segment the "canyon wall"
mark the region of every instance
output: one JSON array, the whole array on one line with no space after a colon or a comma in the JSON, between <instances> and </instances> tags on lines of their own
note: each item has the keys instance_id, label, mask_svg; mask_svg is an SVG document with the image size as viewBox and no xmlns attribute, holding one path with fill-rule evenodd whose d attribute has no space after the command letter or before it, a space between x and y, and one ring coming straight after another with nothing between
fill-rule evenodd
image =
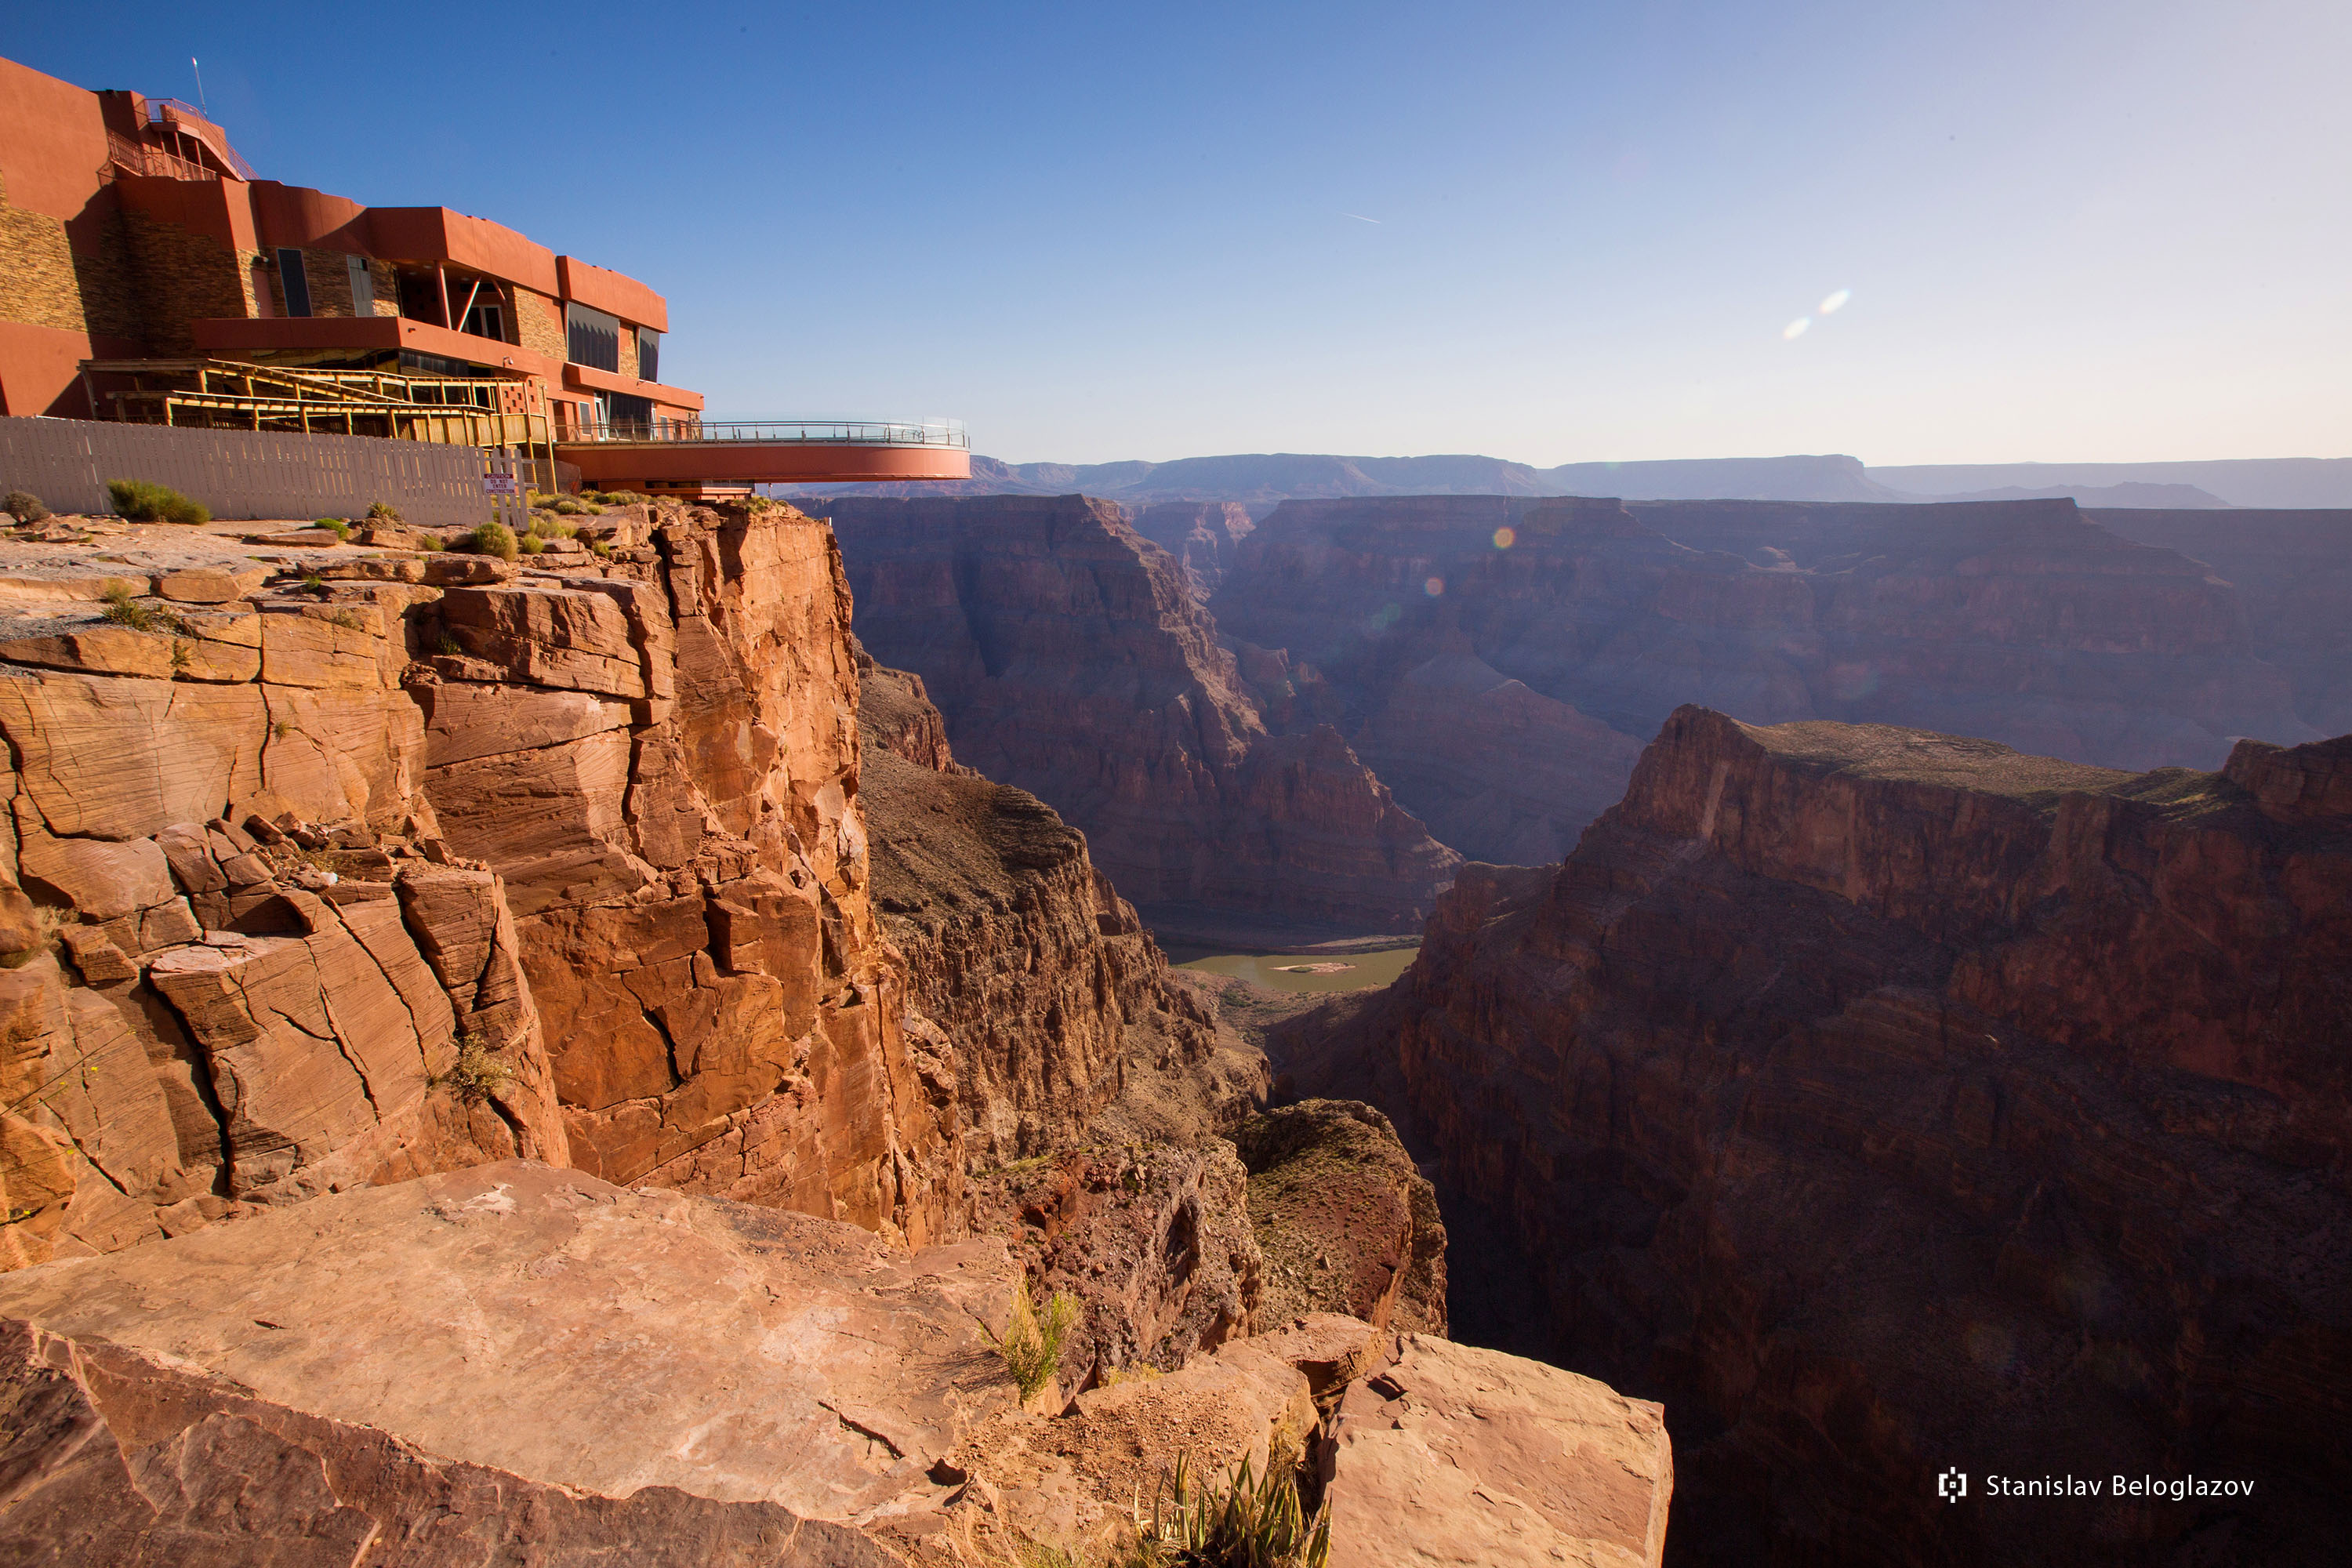
<instances>
[{"instance_id":1,"label":"canyon wall","mask_svg":"<svg viewBox=\"0 0 2352 1568\"><path fill-rule=\"evenodd\" d=\"M965 1158L975 1165L1002 1165L1073 1144L1124 1085L1126 1059L1200 1061L1210 1051L1212 1030L1197 1001L1167 981L1167 962L1129 904L1088 859L1086 838L1034 796L957 764L919 677L873 663L861 661L862 804L873 844L873 890L887 934L908 962L910 1002L945 1036L952 1053Z\"/></svg>"},{"instance_id":2,"label":"canyon wall","mask_svg":"<svg viewBox=\"0 0 2352 1568\"><path fill-rule=\"evenodd\" d=\"M1444 843L1495 861L1559 853L1624 784L1637 746L1678 703L1701 702L1756 723L1821 718L1920 726L2118 767L2216 766L2240 733L2291 743L2320 733L2297 712L2288 668L2257 635L2242 593L2178 551L2128 542L2062 501L1926 506L1727 501L1642 502L1443 496L1285 503L1242 542L1211 606L1278 728L1290 711L1336 727ZM1454 744L1455 722L1488 740L1477 747Z\"/></svg>"},{"instance_id":3,"label":"canyon wall","mask_svg":"<svg viewBox=\"0 0 2352 1568\"><path fill-rule=\"evenodd\" d=\"M1231 568L1237 545L1255 527L1246 507L1235 501L1189 502L1174 501L1139 506L1132 513L1132 526L1139 534L1159 545L1177 561L1196 600L1205 604Z\"/></svg>"},{"instance_id":4,"label":"canyon wall","mask_svg":"<svg viewBox=\"0 0 2352 1568\"><path fill-rule=\"evenodd\" d=\"M1354 1020L1352 1074L1385 1081L1454 1185L1498 1209L1526 1252L1563 1363L1667 1403L1682 1489L1667 1553L1681 1563L2111 1563L2326 1560L2352 1463L2352 737L2289 749L2242 741L2221 771L2116 772L1916 731L1807 721L1759 728L1685 707L1643 753L1626 795L1556 871L1465 868L1408 974ZM1986 1475L2251 1479L2252 1500L1990 1500ZM1938 1501L1935 1477L1952 1466L1979 1478L1968 1507Z\"/></svg>"},{"instance_id":5,"label":"canyon wall","mask_svg":"<svg viewBox=\"0 0 2352 1568\"><path fill-rule=\"evenodd\" d=\"M2208 564L2235 586L2244 605L2252 647L2288 677L2297 716L2324 735L2352 731L2352 510L2096 510L2086 514L2125 539L2168 549Z\"/></svg>"},{"instance_id":6,"label":"canyon wall","mask_svg":"<svg viewBox=\"0 0 2352 1568\"><path fill-rule=\"evenodd\" d=\"M1074 497L943 500L837 500L827 503L857 599L859 637L880 661L920 674L961 759L991 778L1031 791L1087 834L1094 862L1138 905L1328 922L1358 931L1400 930L1423 917L1456 864L1327 726L1270 735L1213 624L1192 601L1175 561L1129 529L1117 505Z\"/></svg>"}]
</instances>

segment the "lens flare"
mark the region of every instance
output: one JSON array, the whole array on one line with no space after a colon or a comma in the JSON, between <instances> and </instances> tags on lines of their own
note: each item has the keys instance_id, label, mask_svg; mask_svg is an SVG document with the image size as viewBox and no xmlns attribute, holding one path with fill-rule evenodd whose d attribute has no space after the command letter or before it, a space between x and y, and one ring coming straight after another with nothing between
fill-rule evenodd
<instances>
[{"instance_id":1,"label":"lens flare","mask_svg":"<svg viewBox=\"0 0 2352 1568\"><path fill-rule=\"evenodd\" d=\"M1496 528L1492 537L1494 547L1499 550L1508 550L1516 543L1516 531L1511 527L1507 525Z\"/></svg>"},{"instance_id":2,"label":"lens flare","mask_svg":"<svg viewBox=\"0 0 2352 1568\"><path fill-rule=\"evenodd\" d=\"M1852 292L1851 289L1840 289L1825 298L1818 307L1818 313L1824 316L1834 313L1851 300Z\"/></svg>"},{"instance_id":3,"label":"lens flare","mask_svg":"<svg viewBox=\"0 0 2352 1568\"><path fill-rule=\"evenodd\" d=\"M1785 327L1782 334L1785 341L1792 341L1801 336L1809 330L1811 323L1811 317L1801 317L1793 321Z\"/></svg>"},{"instance_id":4,"label":"lens flare","mask_svg":"<svg viewBox=\"0 0 2352 1568\"><path fill-rule=\"evenodd\" d=\"M1423 586L1425 594L1432 597L1442 595L1445 589L1445 582L1441 576L1431 576L1425 580Z\"/></svg>"}]
</instances>

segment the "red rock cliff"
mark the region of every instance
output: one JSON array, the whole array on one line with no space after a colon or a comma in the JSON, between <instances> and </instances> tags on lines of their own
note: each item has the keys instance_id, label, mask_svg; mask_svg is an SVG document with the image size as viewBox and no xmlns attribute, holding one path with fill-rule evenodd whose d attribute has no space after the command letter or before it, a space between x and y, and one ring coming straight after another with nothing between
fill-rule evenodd
<instances>
[{"instance_id":1,"label":"red rock cliff","mask_svg":"<svg viewBox=\"0 0 2352 1568\"><path fill-rule=\"evenodd\" d=\"M1467 868L1367 1036L1454 1181L1506 1210L1548 1292L1563 1360L1667 1404L1683 1481L1669 1552L1683 1562L2139 1563L2155 1556L2322 1561L2352 1464L2343 1436L2352 1376L2352 739L2288 749L2243 742L2222 773L2120 773L1916 731L1808 722L1758 729L1686 707L1644 752L1627 794L1550 876ZM1947 1467L1986 1474L2253 1478L2257 1500L1938 1503L1933 1479Z\"/></svg>"},{"instance_id":2,"label":"red rock cliff","mask_svg":"<svg viewBox=\"0 0 2352 1568\"><path fill-rule=\"evenodd\" d=\"M2116 767L2216 766L2239 733L2292 743L2318 734L2295 712L2287 675L2251 630L2244 597L2197 560L2116 537L2063 500L1927 506L1418 497L1286 503L1243 542L1211 605L1227 634L1311 669L1326 688L1311 714L1330 719L1444 842L1479 858L1520 859L1537 844L1566 844L1624 784L1635 748L1678 703L1699 702L1760 724L1814 718L1916 725ZM1560 709L1538 716L1475 693L1464 707L1474 730L1496 737L1489 762L1414 765L1412 759L1456 756L1449 727L1415 688L1439 657L1459 651Z\"/></svg>"},{"instance_id":3,"label":"red rock cliff","mask_svg":"<svg viewBox=\"0 0 2352 1568\"><path fill-rule=\"evenodd\" d=\"M858 634L878 659L919 673L943 712L960 757L992 778L1032 791L1087 833L1095 861L1127 896L1145 906L1199 906L1389 929L1421 918L1457 859L1402 809L1332 731L1269 737L1212 624L1192 601L1172 559L1132 532L1117 505L1078 498L999 497L968 500L838 500L827 502L858 598Z\"/></svg>"}]
</instances>

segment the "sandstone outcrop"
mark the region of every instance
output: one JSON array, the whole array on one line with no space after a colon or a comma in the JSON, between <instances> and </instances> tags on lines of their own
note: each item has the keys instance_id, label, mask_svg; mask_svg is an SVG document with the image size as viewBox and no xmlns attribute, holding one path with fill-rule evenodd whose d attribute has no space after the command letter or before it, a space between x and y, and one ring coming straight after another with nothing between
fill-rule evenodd
<instances>
[{"instance_id":1,"label":"sandstone outcrop","mask_svg":"<svg viewBox=\"0 0 2352 1568\"><path fill-rule=\"evenodd\" d=\"M2063 500L1927 506L1728 501L1643 502L1432 496L1284 503L1242 542L1211 605L1225 635L1320 682L1305 721L1332 723L1441 839L1476 857L1509 862L1562 847L1623 786L1635 748L1677 704L1697 701L1759 724L1819 719L1916 725L2116 767L2216 766L2241 733L2291 744L2320 734L2296 712L2278 635L2256 633L2249 600L2197 560L2118 537ZM1496 757L1458 740L1463 723Z\"/></svg>"},{"instance_id":2,"label":"sandstone outcrop","mask_svg":"<svg viewBox=\"0 0 2352 1568\"><path fill-rule=\"evenodd\" d=\"M1443 1336L1446 1331L1446 1234L1433 1185L1417 1171L1386 1117L1369 1104L1312 1099L1253 1117L1235 1131L1234 1143L1249 1173L1247 1204L1265 1279L1260 1312L1265 1321L1279 1324L1308 1313L1332 1313L1391 1329Z\"/></svg>"},{"instance_id":3,"label":"sandstone outcrop","mask_svg":"<svg viewBox=\"0 0 2352 1568\"><path fill-rule=\"evenodd\" d=\"M1192 601L1174 561L1132 531L1117 505L1076 497L930 500L837 500L827 503L858 600L857 634L877 659L919 674L946 718L958 757L991 778L1033 792L1087 834L1094 861L1127 898L1144 907L1187 906L1330 922L1359 931L1400 929L1418 921L1455 864L1331 731L1269 736L1212 623Z\"/></svg>"},{"instance_id":4,"label":"sandstone outcrop","mask_svg":"<svg viewBox=\"0 0 2352 1568\"><path fill-rule=\"evenodd\" d=\"M625 508L598 521L610 554L562 553L558 571L472 557L300 545L253 559L255 543L202 531L125 528L102 574L54 546L0 544L0 726L12 748L0 900L16 967L0 973L6 1013L5 1257L11 1264L118 1247L319 1191L519 1155L842 1217L922 1240L961 1222L952 1069L908 1043L904 968L876 926L857 789L856 685L844 585L827 530L781 507L730 511Z\"/></svg>"},{"instance_id":5,"label":"sandstone outcrop","mask_svg":"<svg viewBox=\"0 0 2352 1568\"><path fill-rule=\"evenodd\" d=\"M1024 1410L996 1348L1021 1264L993 1237L909 1249L840 1221L606 1182L533 1162L508 1162L341 1194L100 1258L64 1260L0 1277L0 1450L12 1480L0 1500L0 1537L48 1561L394 1563L433 1568L494 1561L992 1568L1049 1548L1118 1551L1181 1459L1213 1486L1234 1463L1301 1472L1312 1502L1318 1455L1334 1476L1335 1528L1357 1531L1381 1509L1399 1443L1443 1456L1434 1485L1471 1489L1444 1524L1474 1541L1523 1533L1529 1508L1547 1520L1617 1519L1638 1485L1601 1468L1610 1459L1648 1476L1646 1407L1617 1400L1620 1434L1601 1431L1604 1390L1513 1357L1463 1352L1326 1313L1200 1349L1160 1376L1142 1365L1043 1410ZM1360 1415L1367 1401L1401 1419L1385 1436Z\"/></svg>"},{"instance_id":6,"label":"sandstone outcrop","mask_svg":"<svg viewBox=\"0 0 2352 1568\"><path fill-rule=\"evenodd\" d=\"M1465 868L1409 973L1355 1022L1454 1185L1503 1213L1546 1289L1560 1360L1667 1403L1677 1439L1676 1559L1928 1563L2325 1559L2352 1460L2340 1437L2352 1382L2351 1080L2343 1047L2352 1026L2352 738L2289 749L2242 742L2221 772L2118 773L1918 731L1806 721L1759 729L1687 707L1645 752L1627 794L1554 873ZM1983 1475L2253 1478L2253 1500L1939 1503L1933 1482L1947 1467Z\"/></svg>"},{"instance_id":7,"label":"sandstone outcrop","mask_svg":"<svg viewBox=\"0 0 2352 1568\"><path fill-rule=\"evenodd\" d=\"M1349 1387L1337 1410L1320 1464L1332 1522L1330 1562L1337 1568L1451 1564L1479 1568L1562 1563L1654 1563L1662 1558L1674 1482L1673 1458L1660 1405L1622 1397L1601 1383L1537 1363L1420 1334L1401 1335L1388 1366Z\"/></svg>"}]
</instances>

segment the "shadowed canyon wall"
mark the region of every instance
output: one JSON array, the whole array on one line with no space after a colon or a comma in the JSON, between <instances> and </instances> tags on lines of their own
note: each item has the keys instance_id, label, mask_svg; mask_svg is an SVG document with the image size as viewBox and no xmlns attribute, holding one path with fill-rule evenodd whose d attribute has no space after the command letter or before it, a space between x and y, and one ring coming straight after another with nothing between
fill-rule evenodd
<instances>
[{"instance_id":1,"label":"shadowed canyon wall","mask_svg":"<svg viewBox=\"0 0 2352 1568\"><path fill-rule=\"evenodd\" d=\"M1639 744L1678 703L1702 702L1756 723L1817 718L1909 724L2118 767L2216 766L2237 734L2292 743L2322 733L2298 710L2294 669L2276 645L2301 636L2318 665L2334 630L2255 632L2251 601L2197 560L2118 537L2062 501L1927 506L1729 501L1641 502L1436 496L1285 503L1242 542L1210 605L1270 721L1332 723L1443 842L1496 861L1556 858L1622 788Z\"/></svg>"},{"instance_id":2,"label":"shadowed canyon wall","mask_svg":"<svg viewBox=\"0 0 2352 1568\"><path fill-rule=\"evenodd\" d=\"M1387 1083L1453 1186L1495 1205L1526 1249L1564 1363L1666 1404L1682 1479L1668 1554L1680 1563L2324 1562L2352 1466L2352 737L2291 749L2241 742L2221 772L2116 772L1909 730L1810 721L1760 729L1685 707L1643 753L1626 795L1556 870L1465 867L1407 975L1349 1025L1353 1076ZM1976 1474L2251 1478L2254 1499L1938 1501L1934 1478L1948 1466Z\"/></svg>"},{"instance_id":3,"label":"shadowed canyon wall","mask_svg":"<svg viewBox=\"0 0 2352 1568\"><path fill-rule=\"evenodd\" d=\"M826 502L858 601L858 635L878 660L919 673L942 712L959 757L990 777L1031 791L1086 832L1096 864L1138 905L1225 910L1395 931L1420 920L1458 860L1396 803L1333 729L1307 724L1293 734L1269 735L1212 622L1195 605L1175 561L1129 528L1118 506L1077 497L941 500L839 500Z\"/></svg>"}]
</instances>

